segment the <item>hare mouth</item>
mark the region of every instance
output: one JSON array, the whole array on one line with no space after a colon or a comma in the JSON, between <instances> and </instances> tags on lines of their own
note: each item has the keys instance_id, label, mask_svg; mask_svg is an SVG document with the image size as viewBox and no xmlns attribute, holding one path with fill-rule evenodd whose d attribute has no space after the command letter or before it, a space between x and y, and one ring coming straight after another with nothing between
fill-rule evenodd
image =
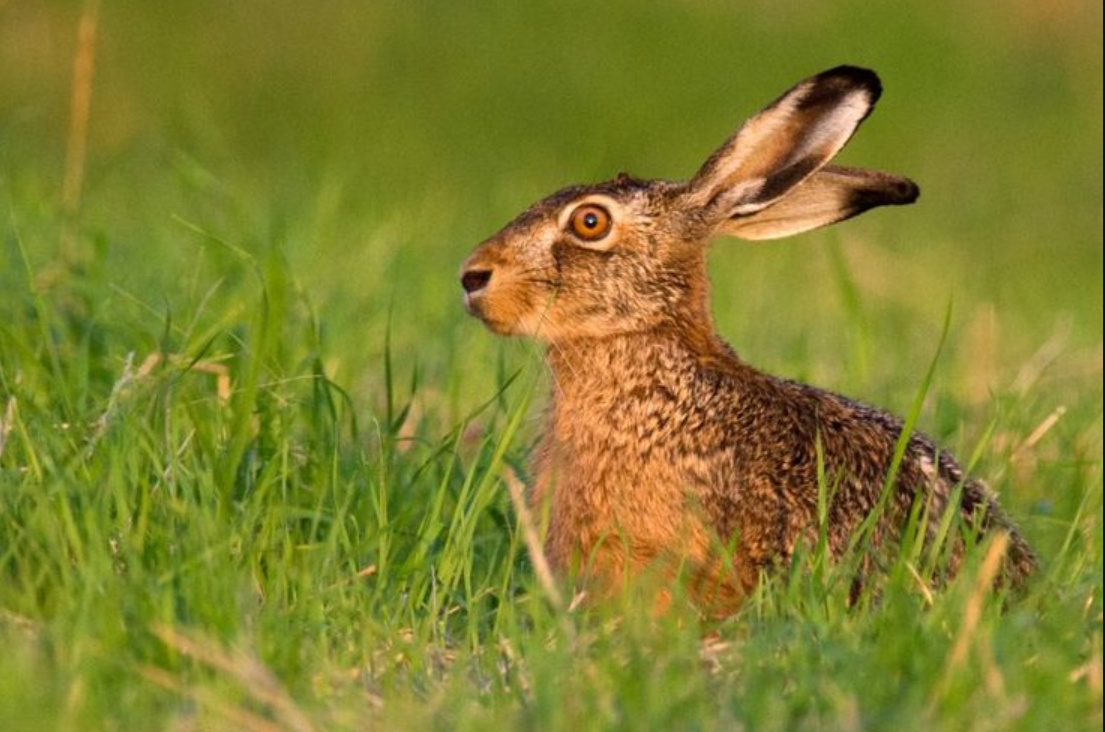
<instances>
[{"instance_id":1,"label":"hare mouth","mask_svg":"<svg viewBox=\"0 0 1105 732\"><path fill-rule=\"evenodd\" d=\"M467 293L464 297L464 302L466 310L469 314L480 321L492 331L498 334L505 334L509 332L507 324L490 316L485 306L485 299L482 293Z\"/></svg>"},{"instance_id":2,"label":"hare mouth","mask_svg":"<svg viewBox=\"0 0 1105 732\"><path fill-rule=\"evenodd\" d=\"M469 315L486 322L487 318L483 304L483 298L481 293L465 293L464 298L464 306Z\"/></svg>"}]
</instances>

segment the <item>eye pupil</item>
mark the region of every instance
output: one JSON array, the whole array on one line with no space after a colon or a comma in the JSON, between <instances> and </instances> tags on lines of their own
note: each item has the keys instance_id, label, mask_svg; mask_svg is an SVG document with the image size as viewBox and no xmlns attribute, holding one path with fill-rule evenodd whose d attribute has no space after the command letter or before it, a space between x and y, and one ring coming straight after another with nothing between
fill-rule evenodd
<instances>
[{"instance_id":1,"label":"eye pupil","mask_svg":"<svg viewBox=\"0 0 1105 732\"><path fill-rule=\"evenodd\" d=\"M594 229L598 227L599 223L599 219L598 215L592 212L588 212L583 218L583 224L588 229Z\"/></svg>"}]
</instances>

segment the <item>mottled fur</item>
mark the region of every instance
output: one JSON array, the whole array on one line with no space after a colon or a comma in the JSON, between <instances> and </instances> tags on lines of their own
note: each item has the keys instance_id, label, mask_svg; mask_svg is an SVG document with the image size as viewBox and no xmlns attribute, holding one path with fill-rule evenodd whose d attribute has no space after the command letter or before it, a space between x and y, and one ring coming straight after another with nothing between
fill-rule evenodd
<instances>
[{"instance_id":1,"label":"mottled fur","mask_svg":"<svg viewBox=\"0 0 1105 732\"><path fill-rule=\"evenodd\" d=\"M913 202L918 188L908 179L874 171L827 166L871 109L880 92L878 78L867 70L841 66L798 84L738 130L689 182L642 181L623 174L606 183L564 189L535 204L476 250L461 268L467 307L497 333L530 335L547 343L553 390L548 421L537 456L532 502L551 511L545 550L552 565L563 572L578 564L597 588L650 568L691 570L693 595L712 613L730 612L767 569L787 560L801 542L812 546L818 539L819 454L831 493L826 524L830 553L839 556L879 500L903 424L898 418L826 391L767 375L744 363L717 334L710 316L705 258L708 239L719 233L758 239L788 235L847 218L874 206ZM1036 564L1033 554L982 483L965 477L958 464L923 435L913 434L873 535L874 546L896 539L918 497L926 501L927 534L933 535L957 486L962 486L958 508L966 522L982 531L997 527L1012 534L1006 576L1019 582ZM568 218L583 203L608 210L612 224L607 235L591 241L574 234Z\"/></svg>"}]
</instances>

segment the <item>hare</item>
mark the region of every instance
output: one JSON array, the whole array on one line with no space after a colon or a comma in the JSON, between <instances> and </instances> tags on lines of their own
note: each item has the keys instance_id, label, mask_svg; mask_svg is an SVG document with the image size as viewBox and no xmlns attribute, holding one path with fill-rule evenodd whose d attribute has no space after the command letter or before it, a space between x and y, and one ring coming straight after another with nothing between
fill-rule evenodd
<instances>
[{"instance_id":1,"label":"hare","mask_svg":"<svg viewBox=\"0 0 1105 732\"><path fill-rule=\"evenodd\" d=\"M983 483L967 477L956 461L921 434L911 434L888 494L883 491L903 424L899 418L833 393L763 373L743 361L716 332L709 306L706 254L710 237L721 234L755 240L783 237L841 221L876 206L913 203L920 191L910 179L872 170L827 165L871 111L882 90L874 72L843 65L801 81L740 127L689 181L641 180L622 173L610 182L564 188L532 206L470 254L459 273L467 310L496 334L529 336L545 343L553 387L547 422L537 452L530 502L549 511L545 551L554 571L581 569L588 587L612 589L629 577L657 566L689 573L691 597L710 613L730 614L766 571L786 562L800 544L814 545L825 526L829 553L839 557L872 511L873 546L895 541L919 499L927 537L934 537L951 500L969 528L1010 534L1003 575L1016 584L1035 568L1034 554ZM819 498L828 502L819 517Z\"/></svg>"}]
</instances>

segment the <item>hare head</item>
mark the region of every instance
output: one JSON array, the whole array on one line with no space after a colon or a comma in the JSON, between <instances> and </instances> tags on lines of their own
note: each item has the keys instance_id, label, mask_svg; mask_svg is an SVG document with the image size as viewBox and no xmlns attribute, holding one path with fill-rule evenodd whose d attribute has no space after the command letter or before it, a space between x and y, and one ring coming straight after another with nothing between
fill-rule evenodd
<instances>
[{"instance_id":1,"label":"hare head","mask_svg":"<svg viewBox=\"0 0 1105 732\"><path fill-rule=\"evenodd\" d=\"M460 277L468 310L498 334L528 335L552 342L576 338L600 337L670 326L695 329L709 327L705 249L712 236L722 234L755 240L784 237L843 220L876 206L910 203L918 197L918 187L906 178L864 169L827 166L870 112L882 90L877 76L868 70L843 65L800 82L751 119L717 150L690 181L639 180L624 173L609 182L565 188L538 202L477 248L462 266Z\"/></svg>"}]
</instances>

